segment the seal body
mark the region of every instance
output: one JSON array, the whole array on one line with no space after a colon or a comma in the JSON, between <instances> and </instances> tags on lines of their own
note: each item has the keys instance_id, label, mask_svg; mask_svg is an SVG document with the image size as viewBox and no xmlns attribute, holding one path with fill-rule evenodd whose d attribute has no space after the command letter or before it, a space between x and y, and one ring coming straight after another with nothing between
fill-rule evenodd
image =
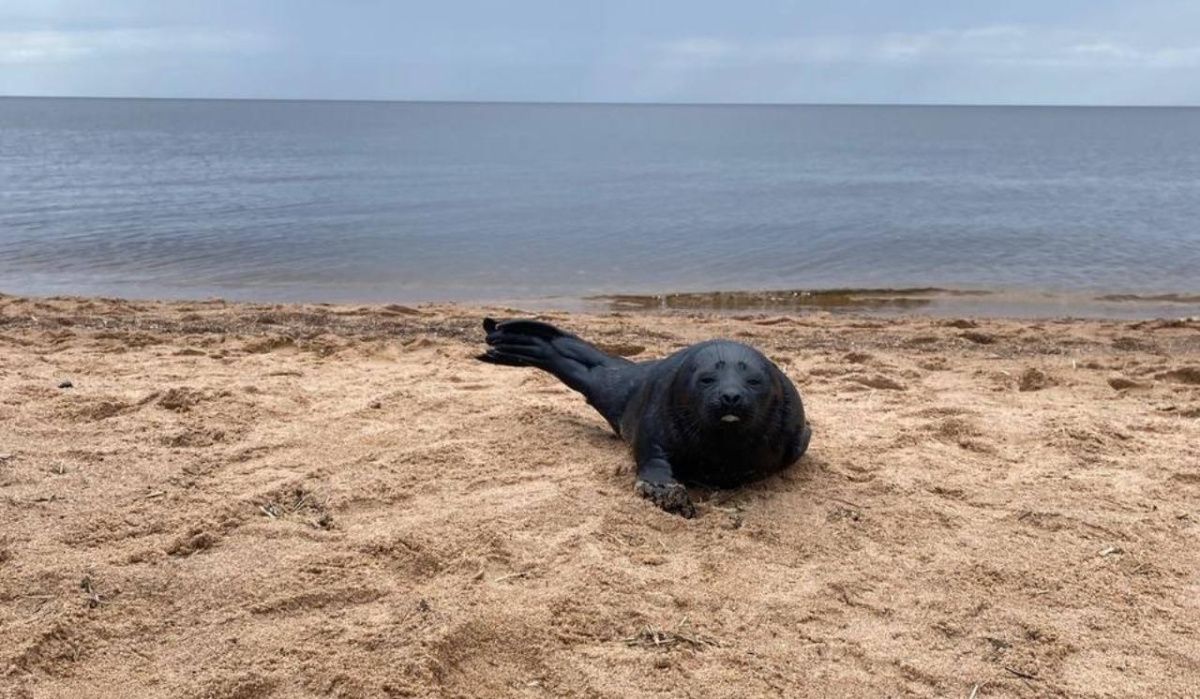
<instances>
[{"instance_id":1,"label":"seal body","mask_svg":"<svg viewBox=\"0 0 1200 699\"><path fill-rule=\"evenodd\" d=\"M490 318L484 320L488 349L478 359L497 364L532 366L550 372L585 397L631 447L637 464L636 490L666 510L691 517L695 511L684 484L726 488L762 478L791 465L803 455L811 437L800 396L794 385L773 362L749 345L719 339L692 345L662 359L636 362L606 354L594 346L551 325L537 321L515 320L500 323Z\"/></svg>"}]
</instances>

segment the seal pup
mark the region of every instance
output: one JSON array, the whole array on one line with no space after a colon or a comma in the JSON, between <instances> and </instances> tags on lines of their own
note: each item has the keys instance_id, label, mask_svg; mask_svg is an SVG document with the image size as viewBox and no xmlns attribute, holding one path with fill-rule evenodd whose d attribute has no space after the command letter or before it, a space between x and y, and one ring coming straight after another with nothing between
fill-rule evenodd
<instances>
[{"instance_id":1,"label":"seal pup","mask_svg":"<svg viewBox=\"0 0 1200 699\"><path fill-rule=\"evenodd\" d=\"M712 340L692 345L661 359L637 362L605 353L593 345L550 324L531 320L498 321L486 317L483 322L488 349L476 358L493 364L534 367L547 371L587 399L632 450L637 466L636 491L667 511L691 518L696 511L684 484L728 488L773 474L800 459L812 438L799 393L783 372L758 350L736 341Z\"/></svg>"}]
</instances>

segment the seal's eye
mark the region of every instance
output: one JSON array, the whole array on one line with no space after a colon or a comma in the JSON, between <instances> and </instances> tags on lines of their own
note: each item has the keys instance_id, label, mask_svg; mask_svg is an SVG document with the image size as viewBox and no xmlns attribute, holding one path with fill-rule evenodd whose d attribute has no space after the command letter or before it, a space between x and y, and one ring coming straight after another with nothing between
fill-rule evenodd
<instances>
[{"instance_id":1,"label":"seal's eye","mask_svg":"<svg viewBox=\"0 0 1200 699\"><path fill-rule=\"evenodd\" d=\"M754 386L759 386L762 384L762 380L758 378L751 378L746 381L747 385Z\"/></svg>"},{"instance_id":2,"label":"seal's eye","mask_svg":"<svg viewBox=\"0 0 1200 699\"><path fill-rule=\"evenodd\" d=\"M715 383L716 379L710 376L704 376L699 379L699 383L702 385L711 385Z\"/></svg>"}]
</instances>

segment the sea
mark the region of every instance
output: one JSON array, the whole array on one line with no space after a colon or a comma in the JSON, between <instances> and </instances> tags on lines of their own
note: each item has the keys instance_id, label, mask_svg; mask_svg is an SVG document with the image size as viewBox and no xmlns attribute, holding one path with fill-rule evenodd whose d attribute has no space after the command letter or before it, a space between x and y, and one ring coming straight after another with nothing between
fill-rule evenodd
<instances>
[{"instance_id":1,"label":"sea","mask_svg":"<svg viewBox=\"0 0 1200 699\"><path fill-rule=\"evenodd\" d=\"M321 302L515 302L571 305L622 296L661 300L682 292L752 292L751 298L807 298L813 292L934 294L1006 315L1200 315L1200 108L562 104L24 98L0 98L0 293Z\"/></svg>"}]
</instances>

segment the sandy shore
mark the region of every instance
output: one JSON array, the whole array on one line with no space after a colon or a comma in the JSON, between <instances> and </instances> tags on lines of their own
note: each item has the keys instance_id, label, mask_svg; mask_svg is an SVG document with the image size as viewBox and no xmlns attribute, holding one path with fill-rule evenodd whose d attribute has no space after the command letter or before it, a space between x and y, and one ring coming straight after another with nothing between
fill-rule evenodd
<instances>
[{"instance_id":1,"label":"sandy shore","mask_svg":"<svg viewBox=\"0 0 1200 699\"><path fill-rule=\"evenodd\" d=\"M544 316L625 355L651 357L703 338L722 336L754 343L779 362L802 389L816 431L810 455L784 475L739 491L697 494L700 516L690 521L662 513L632 494L632 464L625 450L583 400L540 372L477 364L482 314L513 315L513 311L461 307L285 306L0 297L0 696L300 697L305 696L970 696L1194 696L1200 680L1200 322L983 321L831 315L551 314Z\"/></svg>"}]
</instances>

